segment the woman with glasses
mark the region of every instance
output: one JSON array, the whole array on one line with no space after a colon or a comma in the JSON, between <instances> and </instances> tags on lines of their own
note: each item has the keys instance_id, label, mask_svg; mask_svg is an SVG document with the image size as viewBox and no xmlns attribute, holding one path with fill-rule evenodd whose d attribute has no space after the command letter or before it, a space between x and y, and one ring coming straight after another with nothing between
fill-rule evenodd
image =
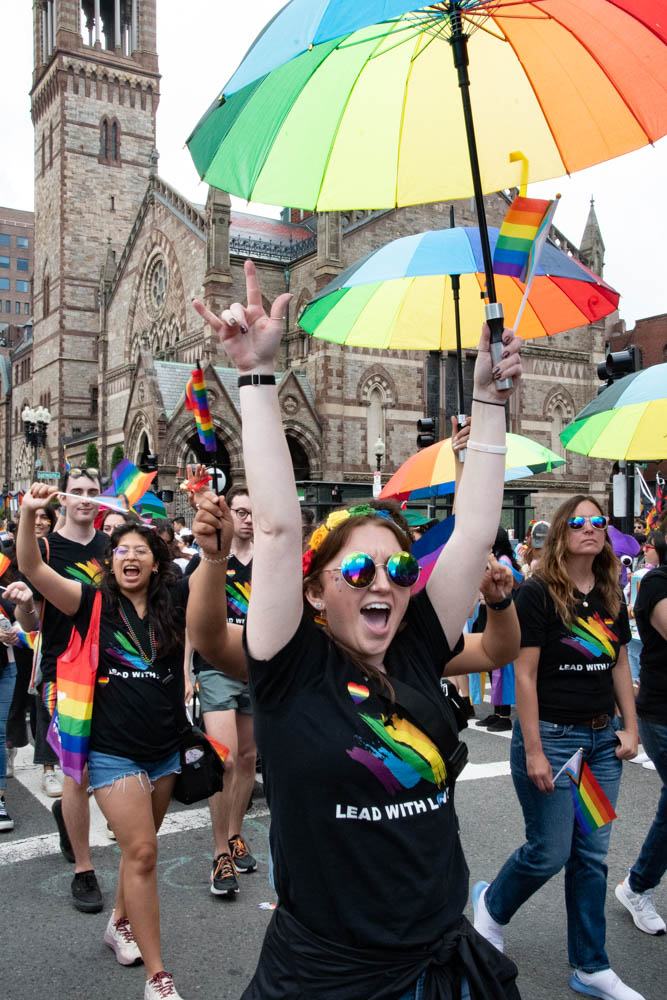
<instances>
[{"instance_id":1,"label":"woman with glasses","mask_svg":"<svg viewBox=\"0 0 667 1000\"><path fill-rule=\"evenodd\" d=\"M564 502L555 513L537 570L518 590L515 600L521 626L521 650L515 664L518 723L514 725L511 753L512 777L525 819L527 842L513 853L492 883L478 882L472 891L476 928L502 951L504 930L518 908L564 866L569 962L573 969L569 985L577 992L606 1000L642 1000L640 994L623 983L611 969L605 948L606 857L611 829L609 823L583 835L576 822L570 777L565 772L553 782L563 765L579 750L606 797L615 806L623 761L636 756L638 735L633 690L626 649L630 636L626 610L619 587L619 564L606 533L608 521L593 498L579 495ZM623 719L620 727L614 713L617 704Z\"/></svg>"},{"instance_id":2,"label":"woman with glasses","mask_svg":"<svg viewBox=\"0 0 667 1000\"><path fill-rule=\"evenodd\" d=\"M191 580L174 581L167 546L153 529L141 523L118 524L110 537L111 557L105 564L99 586L102 594L98 659L88 759L88 780L100 808L116 836L121 855L116 901L103 938L122 966L144 962L146 972L145 1000L180 1000L171 975L165 972L161 952L156 866L157 858L157 833L169 803L176 773L180 770L180 735L185 727L183 662L186 608ZM61 613L69 617L83 638L88 633L96 592L94 586L63 578L41 559L33 528L35 512L56 490L52 487L35 483L24 497L17 549L21 568L32 585ZM202 539L202 557L219 559L228 552L232 518L214 499L211 516L221 532L220 553L215 535Z\"/></svg>"},{"instance_id":3,"label":"woman with glasses","mask_svg":"<svg viewBox=\"0 0 667 1000\"><path fill-rule=\"evenodd\" d=\"M457 759L414 705L427 706L444 720L440 678L511 661L518 650L518 626L510 596L509 571L494 562L482 585L489 602L489 629L464 651L461 631L484 576L502 505L505 443L505 401L512 391L497 387L498 380L520 376L519 342L509 330L503 334L503 357L494 368L485 327L476 363L471 440L459 491L456 528L421 592L411 600L410 591L420 575L406 524L366 504L334 512L313 533L303 554L301 517L291 458L283 430L274 373L289 295L280 295L266 316L253 264L245 263L248 305L234 304L218 318L197 301L195 309L218 333L239 371L244 461L254 521L253 586L245 632L257 738L272 821L270 839L279 904L269 926L256 973L243 999L413 1000L423 997L484 1000L518 997L515 966L484 941L463 917L469 883L452 800ZM220 600L204 620L187 622L192 644L217 656L210 640L226 611ZM225 568L204 564L211 593L222 592ZM413 693L413 712L403 707L407 686Z\"/></svg>"}]
</instances>

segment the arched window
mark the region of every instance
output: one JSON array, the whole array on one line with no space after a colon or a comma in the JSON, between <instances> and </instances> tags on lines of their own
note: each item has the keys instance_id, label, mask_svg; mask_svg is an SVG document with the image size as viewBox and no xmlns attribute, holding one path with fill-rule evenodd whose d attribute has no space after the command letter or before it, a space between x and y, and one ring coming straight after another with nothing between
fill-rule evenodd
<instances>
[{"instance_id":1,"label":"arched window","mask_svg":"<svg viewBox=\"0 0 667 1000\"><path fill-rule=\"evenodd\" d=\"M46 168L46 135L45 131L42 135L41 152L41 165L42 173L44 173Z\"/></svg>"},{"instance_id":2,"label":"arched window","mask_svg":"<svg viewBox=\"0 0 667 1000\"><path fill-rule=\"evenodd\" d=\"M111 161L119 161L119 127L117 122L113 120L111 127Z\"/></svg>"},{"instance_id":3,"label":"arched window","mask_svg":"<svg viewBox=\"0 0 667 1000\"><path fill-rule=\"evenodd\" d=\"M49 315L50 309L50 279L48 275L44 275L42 290L42 307L43 305L42 313L44 319Z\"/></svg>"},{"instance_id":4,"label":"arched window","mask_svg":"<svg viewBox=\"0 0 667 1000\"><path fill-rule=\"evenodd\" d=\"M53 163L53 124L51 121L49 128L49 167L51 167Z\"/></svg>"},{"instance_id":5,"label":"arched window","mask_svg":"<svg viewBox=\"0 0 667 1000\"><path fill-rule=\"evenodd\" d=\"M558 401L553 407L551 411L551 450L557 454L565 457L565 450L560 439L560 434L568 422L564 404Z\"/></svg>"},{"instance_id":6,"label":"arched window","mask_svg":"<svg viewBox=\"0 0 667 1000\"><path fill-rule=\"evenodd\" d=\"M103 160L108 158L109 140L109 127L107 119L103 118L101 123L100 132L100 156Z\"/></svg>"},{"instance_id":7,"label":"arched window","mask_svg":"<svg viewBox=\"0 0 667 1000\"><path fill-rule=\"evenodd\" d=\"M303 447L297 439L288 433L286 437L294 471L294 477L297 482L310 480L310 466L307 453Z\"/></svg>"},{"instance_id":8,"label":"arched window","mask_svg":"<svg viewBox=\"0 0 667 1000\"><path fill-rule=\"evenodd\" d=\"M379 385L375 385L370 391L368 397L367 430L367 460L373 469L376 463L375 448L376 441L380 438L384 444L385 432L384 393Z\"/></svg>"}]
</instances>

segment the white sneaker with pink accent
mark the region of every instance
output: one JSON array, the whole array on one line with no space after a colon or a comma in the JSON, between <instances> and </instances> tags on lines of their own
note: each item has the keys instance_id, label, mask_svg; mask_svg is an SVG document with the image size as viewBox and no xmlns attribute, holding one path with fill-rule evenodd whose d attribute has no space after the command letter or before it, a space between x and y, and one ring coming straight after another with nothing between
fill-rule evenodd
<instances>
[{"instance_id":1,"label":"white sneaker with pink accent","mask_svg":"<svg viewBox=\"0 0 667 1000\"><path fill-rule=\"evenodd\" d=\"M154 975L151 979L147 980L145 987L144 1000L183 1000L174 987L173 978L170 974L163 970Z\"/></svg>"},{"instance_id":2,"label":"white sneaker with pink accent","mask_svg":"<svg viewBox=\"0 0 667 1000\"><path fill-rule=\"evenodd\" d=\"M119 964L127 966L138 964L143 961L142 957L131 929L129 921L125 918L116 921L114 910L111 915L104 934L104 941L114 951Z\"/></svg>"}]
</instances>

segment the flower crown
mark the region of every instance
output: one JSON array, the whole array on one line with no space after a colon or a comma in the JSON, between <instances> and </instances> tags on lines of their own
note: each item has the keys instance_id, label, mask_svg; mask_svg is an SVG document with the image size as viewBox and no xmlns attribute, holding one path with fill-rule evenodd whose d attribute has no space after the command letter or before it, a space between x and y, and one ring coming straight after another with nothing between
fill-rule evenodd
<instances>
[{"instance_id":1,"label":"flower crown","mask_svg":"<svg viewBox=\"0 0 667 1000\"><path fill-rule=\"evenodd\" d=\"M314 555L330 532L351 517L375 515L392 521L390 511L377 509L367 504L361 504L350 508L333 511L322 524L317 527L309 539L309 546L303 555L302 562L304 577L309 574Z\"/></svg>"}]
</instances>

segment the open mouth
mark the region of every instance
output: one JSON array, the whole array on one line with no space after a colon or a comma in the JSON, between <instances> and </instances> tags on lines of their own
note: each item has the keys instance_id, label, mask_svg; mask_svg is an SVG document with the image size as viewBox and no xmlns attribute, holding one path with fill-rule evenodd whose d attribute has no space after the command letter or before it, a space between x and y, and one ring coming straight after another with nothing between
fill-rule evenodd
<instances>
[{"instance_id":1,"label":"open mouth","mask_svg":"<svg viewBox=\"0 0 667 1000\"><path fill-rule=\"evenodd\" d=\"M130 581L136 580L140 575L140 571L138 567L132 566L125 566L122 571L122 575L123 579Z\"/></svg>"},{"instance_id":2,"label":"open mouth","mask_svg":"<svg viewBox=\"0 0 667 1000\"><path fill-rule=\"evenodd\" d=\"M388 604L381 602L377 602L361 607L360 611L369 630L376 634L381 634L385 632L388 624L391 610Z\"/></svg>"}]
</instances>

